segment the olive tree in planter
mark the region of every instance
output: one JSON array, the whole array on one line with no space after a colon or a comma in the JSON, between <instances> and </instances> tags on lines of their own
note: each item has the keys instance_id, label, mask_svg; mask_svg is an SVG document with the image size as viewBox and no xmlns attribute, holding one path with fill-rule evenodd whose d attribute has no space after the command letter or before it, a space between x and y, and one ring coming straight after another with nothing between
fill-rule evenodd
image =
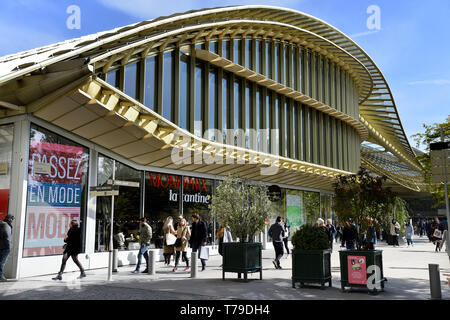
<instances>
[{"instance_id":1,"label":"olive tree in planter","mask_svg":"<svg viewBox=\"0 0 450 320\"><path fill-rule=\"evenodd\" d=\"M260 272L260 279L262 279L262 244L253 242L254 236L264 231L265 222L269 215L270 200L268 194L268 188L262 185L256 184L252 184L247 180L232 176L228 176L224 181L220 182L211 200L210 207L211 211L223 225L227 225L235 239L238 238L240 242L226 243L223 244L223 279L225 279L225 272L233 272L238 273L238 278L243 272L245 281L247 281L247 273Z\"/></svg>"},{"instance_id":2,"label":"olive tree in planter","mask_svg":"<svg viewBox=\"0 0 450 320\"><path fill-rule=\"evenodd\" d=\"M396 195L388 188L381 186L387 177L376 176L369 173L367 169L361 167L357 174L351 175L344 175L338 176L337 180L333 185L335 194L333 208L337 215L339 223L343 225L350 220L356 225L357 233L357 250L339 250L340 257L341 287L343 291L348 287L356 287L369 288L371 292L375 292L379 289L383 290L385 278L383 277L382 250L369 250L363 245L361 240L363 235L368 231L370 220L374 221L376 230L378 223L385 221L389 214L390 209L395 201ZM371 281L375 273L376 282Z\"/></svg>"},{"instance_id":3,"label":"olive tree in planter","mask_svg":"<svg viewBox=\"0 0 450 320\"><path fill-rule=\"evenodd\" d=\"M315 225L306 224L294 233L291 240L294 247L292 254L292 287L295 288L295 284L299 282L301 287L303 287L305 283L317 283L321 284L321 289L325 289L325 283L328 281L330 288L332 284L331 267L331 251L329 248L329 243L328 236L323 229Z\"/></svg>"}]
</instances>

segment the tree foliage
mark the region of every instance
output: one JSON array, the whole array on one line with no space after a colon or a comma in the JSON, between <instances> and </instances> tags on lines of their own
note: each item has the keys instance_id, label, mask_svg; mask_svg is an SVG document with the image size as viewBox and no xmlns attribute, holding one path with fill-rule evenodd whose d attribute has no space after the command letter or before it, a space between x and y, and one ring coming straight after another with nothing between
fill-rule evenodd
<instances>
[{"instance_id":1,"label":"tree foliage","mask_svg":"<svg viewBox=\"0 0 450 320\"><path fill-rule=\"evenodd\" d=\"M252 184L247 180L232 176L228 176L225 180L219 183L215 193L212 197L210 206L211 212L224 225L229 226L234 237L238 237L241 242L251 242L256 234L263 232L266 220L269 216L269 209L271 203L269 199L267 186Z\"/></svg>"},{"instance_id":2,"label":"tree foliage","mask_svg":"<svg viewBox=\"0 0 450 320\"><path fill-rule=\"evenodd\" d=\"M343 225L348 220L354 221L360 233L364 232L368 229L369 223L368 218L375 219L379 222L385 222L390 215L389 213L396 201L396 195L388 188L383 187L383 183L387 177L370 175L367 169L360 167L359 173L352 175L344 175L338 176L337 181L333 184L335 195L333 208L337 214L339 223Z\"/></svg>"},{"instance_id":3,"label":"tree foliage","mask_svg":"<svg viewBox=\"0 0 450 320\"><path fill-rule=\"evenodd\" d=\"M429 147L430 143L439 142L441 139L441 128L444 132L444 138L446 141L450 139L450 114L444 123L435 123L432 125L423 124L424 129L424 133L418 133L411 136L415 140L417 148L424 147L425 153L418 155L416 158L421 164L423 168L422 172L424 180L428 187L428 192L432 194L435 201L436 201L435 208L441 204L445 203L444 186L442 183L432 183L431 167L431 163L430 152Z\"/></svg>"}]
</instances>

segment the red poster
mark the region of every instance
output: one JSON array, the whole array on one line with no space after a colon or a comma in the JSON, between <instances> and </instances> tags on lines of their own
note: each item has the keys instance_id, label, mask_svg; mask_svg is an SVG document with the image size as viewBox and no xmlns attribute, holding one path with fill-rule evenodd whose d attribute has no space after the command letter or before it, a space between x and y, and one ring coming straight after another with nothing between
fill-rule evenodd
<instances>
[{"instance_id":1,"label":"red poster","mask_svg":"<svg viewBox=\"0 0 450 320\"><path fill-rule=\"evenodd\" d=\"M348 261L348 282L352 284L366 284L367 282L366 258L365 256L364 256L349 256L347 257Z\"/></svg>"},{"instance_id":2,"label":"red poster","mask_svg":"<svg viewBox=\"0 0 450 320\"><path fill-rule=\"evenodd\" d=\"M0 189L0 220L3 220L6 216L8 213L9 194L9 189Z\"/></svg>"}]
</instances>

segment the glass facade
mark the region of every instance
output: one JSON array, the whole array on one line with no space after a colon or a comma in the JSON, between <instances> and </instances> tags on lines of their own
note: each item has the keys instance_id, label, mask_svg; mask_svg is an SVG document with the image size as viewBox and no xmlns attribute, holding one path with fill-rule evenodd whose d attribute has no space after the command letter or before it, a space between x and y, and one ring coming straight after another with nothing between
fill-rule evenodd
<instances>
[{"instance_id":1,"label":"glass facade","mask_svg":"<svg viewBox=\"0 0 450 320\"><path fill-rule=\"evenodd\" d=\"M196 135L213 140L218 140L217 132L211 131L205 135L205 131L211 129L222 130L221 134L224 143L252 148L251 139L240 137L250 134L246 130L254 128L258 130L267 128L278 129L279 133L273 133L273 137L279 137L278 148L272 150L262 146L255 148L260 151L266 150L292 158L348 171L357 171L359 165L357 157L343 154L357 149L359 144L357 132L346 123L292 99L269 88L263 88L251 81L216 67L200 59L184 54L185 50L171 50L161 53L152 51L145 61L144 103L150 108L159 112L167 119ZM209 50L258 73L262 73L272 79L333 107L358 119L358 91L350 75L331 61L312 50L297 44L270 38L242 38L223 39L221 43L214 40L196 43L195 49L204 49L207 43ZM119 87L123 85L125 92L134 97L139 97L139 62L125 66L123 84L118 70L106 73L106 81ZM338 139L343 151L338 156L327 159L331 146L335 145L333 139ZM235 134L241 135L233 140L225 141L227 128L235 129ZM264 101L265 109L260 115L259 101ZM185 43L181 49L188 48ZM256 132L256 137L260 136L260 132Z\"/></svg>"}]
</instances>

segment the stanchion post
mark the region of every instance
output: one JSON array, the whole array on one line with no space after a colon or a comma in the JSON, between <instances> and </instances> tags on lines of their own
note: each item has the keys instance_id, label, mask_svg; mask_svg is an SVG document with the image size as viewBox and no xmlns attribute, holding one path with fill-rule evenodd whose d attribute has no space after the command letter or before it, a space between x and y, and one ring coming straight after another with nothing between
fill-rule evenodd
<instances>
[{"instance_id":1,"label":"stanchion post","mask_svg":"<svg viewBox=\"0 0 450 320\"><path fill-rule=\"evenodd\" d=\"M196 278L197 276L197 263L198 261L197 256L197 252L191 252L191 278Z\"/></svg>"},{"instance_id":2,"label":"stanchion post","mask_svg":"<svg viewBox=\"0 0 450 320\"><path fill-rule=\"evenodd\" d=\"M151 275L155 275L156 271L156 251L154 250L148 250L149 259L148 257L149 262L149 266L147 266L148 274Z\"/></svg>"},{"instance_id":3,"label":"stanchion post","mask_svg":"<svg viewBox=\"0 0 450 320\"><path fill-rule=\"evenodd\" d=\"M439 265L437 264L429 264L429 271L430 285L431 299L434 300L438 300L442 299L441 289L440 278L439 269Z\"/></svg>"},{"instance_id":4,"label":"stanchion post","mask_svg":"<svg viewBox=\"0 0 450 320\"><path fill-rule=\"evenodd\" d=\"M112 272L118 272L118 251L120 250L116 249L113 249L113 268Z\"/></svg>"}]
</instances>

